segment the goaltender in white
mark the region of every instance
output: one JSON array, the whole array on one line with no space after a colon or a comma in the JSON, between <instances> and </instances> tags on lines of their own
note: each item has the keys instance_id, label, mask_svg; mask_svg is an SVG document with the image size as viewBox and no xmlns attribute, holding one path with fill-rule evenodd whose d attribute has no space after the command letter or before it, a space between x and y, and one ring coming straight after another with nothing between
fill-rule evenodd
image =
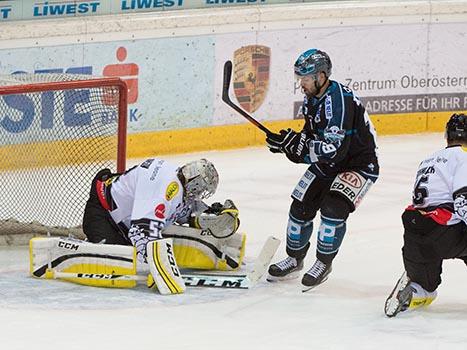
<instances>
[{"instance_id":1,"label":"goaltender in white","mask_svg":"<svg viewBox=\"0 0 467 350\"><path fill-rule=\"evenodd\" d=\"M148 263L155 285L161 294L169 294L184 293L185 287L179 268L234 270L240 266L243 258L245 242L245 234L236 233L239 225L238 211L232 200L226 200L224 204L214 203L210 206L202 201L215 194L219 180L218 173L213 164L205 159L196 160L180 167L161 159L154 158L145 161L121 174L113 174L107 169L100 171L93 180L89 199L87 202L83 219L83 230L89 242L119 245L134 245L139 262Z\"/></svg>"}]
</instances>

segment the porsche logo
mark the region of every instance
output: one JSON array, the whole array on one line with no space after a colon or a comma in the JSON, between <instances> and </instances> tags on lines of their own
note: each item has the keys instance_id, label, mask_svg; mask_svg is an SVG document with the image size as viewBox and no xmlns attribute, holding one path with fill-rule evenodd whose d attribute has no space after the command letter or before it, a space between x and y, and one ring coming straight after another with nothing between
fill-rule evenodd
<instances>
[{"instance_id":1,"label":"porsche logo","mask_svg":"<svg viewBox=\"0 0 467 350\"><path fill-rule=\"evenodd\" d=\"M251 45L242 47L234 52L234 92L237 99L242 108L250 113L254 112L260 107L264 100L267 93L269 82L270 60L271 51L269 47L258 45Z\"/></svg>"}]
</instances>

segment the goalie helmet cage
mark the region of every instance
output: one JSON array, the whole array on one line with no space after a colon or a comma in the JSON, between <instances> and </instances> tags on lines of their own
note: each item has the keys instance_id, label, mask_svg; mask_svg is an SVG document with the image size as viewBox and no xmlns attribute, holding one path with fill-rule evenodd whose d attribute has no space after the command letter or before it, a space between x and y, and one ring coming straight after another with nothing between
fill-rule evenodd
<instances>
[{"instance_id":1,"label":"goalie helmet cage","mask_svg":"<svg viewBox=\"0 0 467 350\"><path fill-rule=\"evenodd\" d=\"M19 74L0 76L0 245L26 243L29 238L38 234L66 235L70 233L82 238L81 223L92 180L98 171L104 168L119 172L124 171L126 158L127 86L121 78L100 78L82 75L64 74Z\"/></svg>"}]
</instances>

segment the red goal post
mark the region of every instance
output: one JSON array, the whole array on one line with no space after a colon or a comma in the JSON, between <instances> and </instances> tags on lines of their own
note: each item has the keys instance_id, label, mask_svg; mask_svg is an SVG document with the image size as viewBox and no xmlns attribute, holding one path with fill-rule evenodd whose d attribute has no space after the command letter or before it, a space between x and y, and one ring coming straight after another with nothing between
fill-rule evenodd
<instances>
[{"instance_id":1,"label":"red goal post","mask_svg":"<svg viewBox=\"0 0 467 350\"><path fill-rule=\"evenodd\" d=\"M121 172L125 170L127 122L127 97L128 89L124 81L118 78L104 78L80 75L62 74L19 74L0 76L0 244L18 243L19 236L21 243L29 236L48 232L63 235L70 233L81 235L81 220L93 176L102 168L109 168L114 172Z\"/></svg>"}]
</instances>

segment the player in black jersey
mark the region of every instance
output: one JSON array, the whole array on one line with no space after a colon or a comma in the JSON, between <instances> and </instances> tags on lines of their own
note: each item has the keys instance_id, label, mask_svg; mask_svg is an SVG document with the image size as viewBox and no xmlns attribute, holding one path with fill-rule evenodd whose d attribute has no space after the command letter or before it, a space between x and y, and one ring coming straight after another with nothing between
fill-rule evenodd
<instances>
[{"instance_id":1,"label":"player in black jersey","mask_svg":"<svg viewBox=\"0 0 467 350\"><path fill-rule=\"evenodd\" d=\"M304 128L299 133L289 129L268 136L266 141L271 153L284 153L291 162L309 164L309 167L293 191L287 230L287 258L270 266L268 281L296 278L303 267L303 262L310 245L309 241L313 230L313 220L320 209L321 223L318 232L316 262L304 275L302 281L304 292L325 281L331 271L332 262L337 254L346 231L346 221L350 213L354 211L372 184L377 180L379 173L378 159L376 153L376 134L363 105L350 89L339 83L329 79L332 68L331 60L325 52L311 48L299 56L294 65L295 74L305 95L302 110L305 120Z\"/></svg>"},{"instance_id":2,"label":"player in black jersey","mask_svg":"<svg viewBox=\"0 0 467 350\"><path fill-rule=\"evenodd\" d=\"M429 305L437 296L436 290L441 282L442 263L444 259L458 258L467 262L467 114L453 114L446 126L447 147L434 153L421 162L416 177L413 193L412 204L404 211L402 218L404 229L404 244L402 251L405 270L385 303L385 312L387 316L392 317L403 311Z\"/></svg>"}]
</instances>

